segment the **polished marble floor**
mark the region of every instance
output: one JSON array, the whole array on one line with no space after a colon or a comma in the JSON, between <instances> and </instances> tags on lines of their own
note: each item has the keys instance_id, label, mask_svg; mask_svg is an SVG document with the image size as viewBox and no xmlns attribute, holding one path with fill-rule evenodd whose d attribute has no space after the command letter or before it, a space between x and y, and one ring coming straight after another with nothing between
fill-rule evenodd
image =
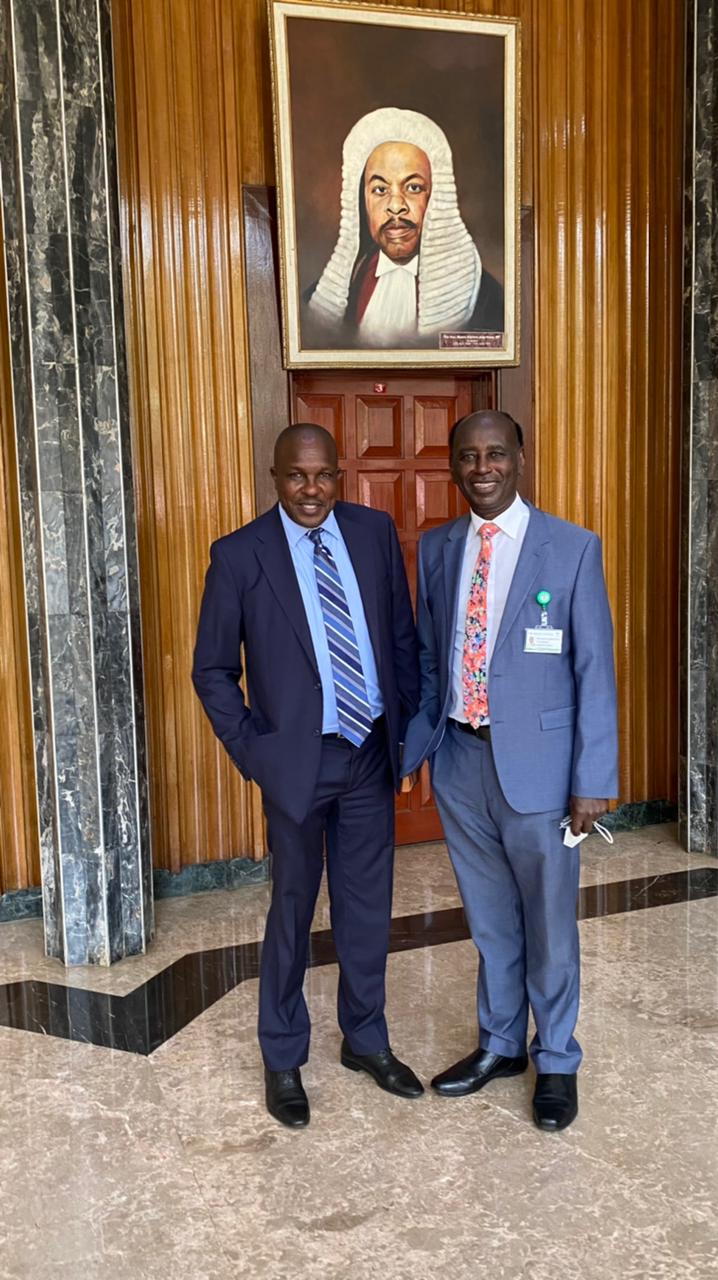
<instances>
[{"instance_id":1,"label":"polished marble floor","mask_svg":"<svg viewBox=\"0 0 718 1280\"><path fill-rule=\"evenodd\" d=\"M158 938L149 955L106 970L65 970L42 956L41 928L37 920L0 925L0 990L22 992L22 1008L31 1012L47 990L65 989L72 1018L101 1017L110 997L141 999L147 1027L165 1019L162 1042L114 1049L67 1039L57 1024L0 1025L0 1277L4 1280L328 1280L520 1280L700 1279L718 1275L718 906L716 864L683 854L670 826L618 834L612 849L593 838L584 846L583 1005L579 1032L587 1056L580 1076L581 1112L573 1128L560 1135L542 1134L530 1124L531 1076L496 1082L474 1098L451 1101L428 1095L414 1103L395 1099L337 1064L336 968L320 936L306 986L314 1020L313 1053L303 1076L312 1102L312 1125L304 1133L283 1131L264 1112L254 1028L257 984L246 965L262 932L268 888L261 886L158 903ZM474 1046L475 953L462 934L456 889L443 845L399 850L394 907L397 945L389 960L389 1010L393 1046L425 1079ZM318 932L329 926L324 896L314 924ZM166 973L180 975L167 995ZM227 994L217 996L218 971Z\"/></svg>"}]
</instances>

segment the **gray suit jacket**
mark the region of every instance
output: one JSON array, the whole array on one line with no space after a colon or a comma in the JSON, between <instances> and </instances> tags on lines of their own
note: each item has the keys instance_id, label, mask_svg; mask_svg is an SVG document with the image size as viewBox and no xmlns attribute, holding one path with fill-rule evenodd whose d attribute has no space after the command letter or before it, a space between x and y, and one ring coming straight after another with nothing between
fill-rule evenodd
<instances>
[{"instance_id":1,"label":"gray suit jacket","mask_svg":"<svg viewBox=\"0 0 718 1280\"><path fill-rule=\"evenodd\" d=\"M600 542L596 534L530 507L529 522L488 670L492 748L498 776L507 802L520 813L565 809L570 795L601 798L616 797L618 786L617 716L612 624L603 573ZM451 701L451 667L458 592L469 516L465 516L425 534L420 543L417 617L422 680L419 711L408 726L403 759L404 773L412 771L436 750L444 734ZM540 611L535 594L544 588L551 593L550 625L563 630L562 653L524 653L525 628L539 626Z\"/></svg>"}]
</instances>

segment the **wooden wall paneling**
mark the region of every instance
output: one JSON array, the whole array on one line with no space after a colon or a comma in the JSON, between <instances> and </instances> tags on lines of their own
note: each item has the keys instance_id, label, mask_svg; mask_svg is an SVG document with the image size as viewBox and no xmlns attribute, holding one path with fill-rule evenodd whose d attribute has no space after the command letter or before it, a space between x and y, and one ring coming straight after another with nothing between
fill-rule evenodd
<instances>
[{"instance_id":1,"label":"wooden wall paneling","mask_svg":"<svg viewBox=\"0 0 718 1280\"><path fill-rule=\"evenodd\" d=\"M535 477L534 416L535 411L534 396L535 373L534 340L534 220L532 209L523 207L521 215L521 284L520 293L521 361L519 365L496 370L497 385L496 406L506 411L522 426L526 464L520 487L522 496L531 501L534 497Z\"/></svg>"},{"instance_id":2,"label":"wooden wall paneling","mask_svg":"<svg viewBox=\"0 0 718 1280\"><path fill-rule=\"evenodd\" d=\"M275 437L290 422L290 400L289 377L282 364L279 287L278 283L276 235L276 193L274 188L256 185L243 187L243 203L246 293L251 302L247 309L250 382L249 389L251 410L254 481L257 515L267 510L276 502L276 493L270 473Z\"/></svg>"},{"instance_id":3,"label":"wooden wall paneling","mask_svg":"<svg viewBox=\"0 0 718 1280\"><path fill-rule=\"evenodd\" d=\"M675 798L677 669L676 663L678 402L681 230L682 4L651 6L550 0L551 21L543 5L534 29L536 44L535 204L537 224L537 494L544 507L597 530L603 536L605 561L616 626L622 753L622 799Z\"/></svg>"},{"instance_id":4,"label":"wooden wall paneling","mask_svg":"<svg viewBox=\"0 0 718 1280\"><path fill-rule=\"evenodd\" d=\"M118 142L137 490L154 855L157 865L176 871L182 864L238 856L261 856L264 847L259 797L240 778L213 734L189 683L197 614L210 541L250 519L254 511L242 257L242 164L241 105L249 91L242 76L254 57L246 42L249 7L180 0L145 7L136 0L116 0L113 11L118 112Z\"/></svg>"},{"instance_id":5,"label":"wooden wall paneling","mask_svg":"<svg viewBox=\"0 0 718 1280\"><path fill-rule=\"evenodd\" d=\"M227 27L233 30L232 58L234 67L234 77L238 92L238 123L241 135L240 169L242 183L275 185L274 151L268 19L268 8L266 0L231 0L222 4L222 0L213 0L214 5L225 10ZM201 0L194 1L202 7Z\"/></svg>"},{"instance_id":6,"label":"wooden wall paneling","mask_svg":"<svg viewBox=\"0 0 718 1280\"><path fill-rule=\"evenodd\" d=\"M678 612L679 587L680 487L682 376L683 223L683 177L677 170L683 159L686 80L685 67L685 38L686 12L683 0L673 0L658 28L655 63L655 86L658 99L667 87L671 106L648 126L654 128L653 171L655 198L652 262L654 277L665 285L653 289L653 321L656 344L652 350L655 387L645 435L648 450L653 459L652 498L658 491L664 495L663 511L651 500L653 528L646 552L657 538L663 543L665 561L654 578L652 597L656 628L649 640L651 654L659 657L658 667L650 671L649 694L659 688L661 665L667 678L664 721L651 735L652 754L651 781L660 793L675 799L678 792L679 685L680 646ZM663 413L663 449L657 454L653 448L656 408Z\"/></svg>"},{"instance_id":7,"label":"wooden wall paneling","mask_svg":"<svg viewBox=\"0 0 718 1280\"><path fill-rule=\"evenodd\" d=\"M28 645L13 408L11 354L9 337L2 210L0 205L0 601L0 704L3 710L0 762L0 893L40 885L39 841Z\"/></svg>"}]
</instances>

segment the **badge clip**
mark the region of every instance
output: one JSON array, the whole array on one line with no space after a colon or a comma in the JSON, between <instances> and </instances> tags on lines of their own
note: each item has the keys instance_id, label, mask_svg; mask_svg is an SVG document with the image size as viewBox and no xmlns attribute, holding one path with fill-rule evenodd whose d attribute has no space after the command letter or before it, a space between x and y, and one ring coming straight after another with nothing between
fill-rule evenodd
<instances>
[{"instance_id":1,"label":"badge clip","mask_svg":"<svg viewBox=\"0 0 718 1280\"><path fill-rule=\"evenodd\" d=\"M545 589L541 589L536 596L536 600L541 608L540 623L540 628L548 629L550 626L548 615L548 607L552 598L551 593Z\"/></svg>"}]
</instances>

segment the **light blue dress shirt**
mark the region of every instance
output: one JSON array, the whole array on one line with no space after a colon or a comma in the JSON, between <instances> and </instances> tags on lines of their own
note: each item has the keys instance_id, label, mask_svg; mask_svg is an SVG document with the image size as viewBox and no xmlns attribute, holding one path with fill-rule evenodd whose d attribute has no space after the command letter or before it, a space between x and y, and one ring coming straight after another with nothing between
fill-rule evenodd
<instances>
[{"instance_id":1,"label":"light blue dress shirt","mask_svg":"<svg viewBox=\"0 0 718 1280\"><path fill-rule=\"evenodd\" d=\"M280 504L279 511L295 569L317 661L323 696L323 733L337 733L339 729L333 673L314 567L314 545L308 535L310 531L292 520ZM322 540L332 555L342 582L353 624L367 691L367 697L373 719L383 714L384 706L379 686L377 669L358 583L351 560L334 513L330 513L321 528Z\"/></svg>"}]
</instances>

